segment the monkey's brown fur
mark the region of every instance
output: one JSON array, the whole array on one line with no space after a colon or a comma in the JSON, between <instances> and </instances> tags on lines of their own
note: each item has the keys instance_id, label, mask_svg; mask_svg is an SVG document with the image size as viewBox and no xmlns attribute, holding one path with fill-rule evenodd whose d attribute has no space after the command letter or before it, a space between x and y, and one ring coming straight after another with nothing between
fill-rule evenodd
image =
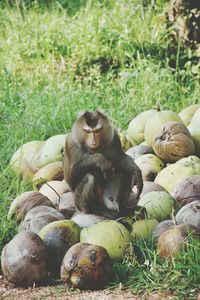
<instances>
[{"instance_id":1,"label":"monkey's brown fur","mask_svg":"<svg viewBox=\"0 0 200 300\"><path fill-rule=\"evenodd\" d=\"M129 193L125 192L128 189L131 193L131 189L135 184L138 189L138 194L140 194L143 185L141 172L134 162L134 160L126 154L123 151L119 137L116 131L109 121L107 116L99 110L95 112L83 111L78 117L72 129L72 133L69 133L66 139L64 161L64 176L71 189L74 194L74 201L78 209L88 213L96 213L105 215L108 212L113 210L106 208L102 200L104 189L109 176L113 171L123 175L124 197L119 204L119 215L122 213L127 204L128 198Z\"/></svg>"}]
</instances>

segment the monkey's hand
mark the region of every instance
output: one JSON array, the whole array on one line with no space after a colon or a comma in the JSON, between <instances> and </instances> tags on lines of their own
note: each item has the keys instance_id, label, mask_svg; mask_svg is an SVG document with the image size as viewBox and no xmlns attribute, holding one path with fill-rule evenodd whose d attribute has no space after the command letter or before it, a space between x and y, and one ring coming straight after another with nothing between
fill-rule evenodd
<instances>
[{"instance_id":1,"label":"monkey's hand","mask_svg":"<svg viewBox=\"0 0 200 300\"><path fill-rule=\"evenodd\" d=\"M140 169L135 163L133 159L129 156L125 154L121 160L120 160L116 166L116 168L118 171L123 173L124 175L129 177L130 179L130 185L131 189L136 189L135 194L139 197L143 187L143 183L142 174Z\"/></svg>"},{"instance_id":2,"label":"monkey's hand","mask_svg":"<svg viewBox=\"0 0 200 300\"><path fill-rule=\"evenodd\" d=\"M142 175L140 170L139 167L137 171L137 167L134 174L132 174L131 181L131 188L132 190L135 194L137 198L138 198L142 191L143 185Z\"/></svg>"},{"instance_id":3,"label":"monkey's hand","mask_svg":"<svg viewBox=\"0 0 200 300\"><path fill-rule=\"evenodd\" d=\"M99 171L105 176L104 174L106 174L112 169L112 165L110 161L105 158L103 154L99 153L96 153L88 155L83 155L83 157L75 163L72 165L70 178L68 181L72 190L74 190L79 183L82 179L87 173L92 173L98 171L99 173Z\"/></svg>"}]
</instances>

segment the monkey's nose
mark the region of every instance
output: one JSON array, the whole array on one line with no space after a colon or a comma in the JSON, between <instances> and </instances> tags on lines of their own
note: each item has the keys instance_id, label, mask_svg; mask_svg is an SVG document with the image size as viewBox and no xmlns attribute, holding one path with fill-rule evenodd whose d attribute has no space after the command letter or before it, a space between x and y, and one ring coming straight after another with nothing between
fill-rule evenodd
<instances>
[{"instance_id":1,"label":"monkey's nose","mask_svg":"<svg viewBox=\"0 0 200 300\"><path fill-rule=\"evenodd\" d=\"M96 142L92 142L90 145L90 148L93 149L97 148L97 143Z\"/></svg>"},{"instance_id":2,"label":"monkey's nose","mask_svg":"<svg viewBox=\"0 0 200 300\"><path fill-rule=\"evenodd\" d=\"M111 197L110 195L109 200L113 202L114 200L112 196Z\"/></svg>"}]
</instances>

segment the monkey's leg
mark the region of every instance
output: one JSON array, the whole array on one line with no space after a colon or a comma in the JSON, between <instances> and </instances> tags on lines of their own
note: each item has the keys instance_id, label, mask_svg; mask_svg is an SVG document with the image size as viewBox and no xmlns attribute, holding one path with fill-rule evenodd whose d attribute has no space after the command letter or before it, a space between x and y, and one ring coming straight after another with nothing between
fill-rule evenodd
<instances>
[{"instance_id":1,"label":"monkey's leg","mask_svg":"<svg viewBox=\"0 0 200 300\"><path fill-rule=\"evenodd\" d=\"M75 205L79 210L84 212L87 213L94 213L97 208L97 206L95 209L95 203L97 203L95 197L95 176L89 173L85 175L81 181L77 186L74 192L74 199Z\"/></svg>"}]
</instances>

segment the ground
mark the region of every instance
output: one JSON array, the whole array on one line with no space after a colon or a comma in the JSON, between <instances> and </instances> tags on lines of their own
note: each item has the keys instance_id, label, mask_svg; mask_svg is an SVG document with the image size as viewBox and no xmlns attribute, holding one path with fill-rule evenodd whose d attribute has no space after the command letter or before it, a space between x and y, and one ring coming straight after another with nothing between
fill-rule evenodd
<instances>
[{"instance_id":1,"label":"ground","mask_svg":"<svg viewBox=\"0 0 200 300\"><path fill-rule=\"evenodd\" d=\"M49 299L54 300L52 299L75 300L119 300L123 299L124 300L129 299L136 300L140 299L149 300L160 300L164 299L168 300L172 300L173 296L162 293L152 293L150 294L144 293L142 297L134 294L130 290L121 288L120 287L114 290L89 291L80 292L76 291L69 291L66 285L59 283L55 285L38 287L22 288L15 288L13 284L8 283L2 276L0 279L0 299L13 300L17 299L24 300L28 299L29 300Z\"/></svg>"}]
</instances>

